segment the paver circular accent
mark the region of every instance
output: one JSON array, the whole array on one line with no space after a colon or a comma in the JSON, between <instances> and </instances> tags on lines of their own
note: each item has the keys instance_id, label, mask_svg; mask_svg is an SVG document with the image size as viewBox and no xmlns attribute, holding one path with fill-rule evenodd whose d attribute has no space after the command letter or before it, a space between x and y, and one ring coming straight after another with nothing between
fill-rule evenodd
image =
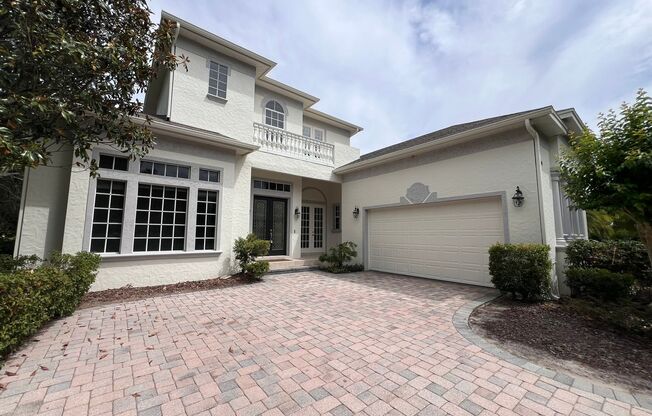
<instances>
[{"instance_id":1,"label":"paver circular accent","mask_svg":"<svg viewBox=\"0 0 652 416\"><path fill-rule=\"evenodd\" d=\"M626 390L593 382L590 379L553 370L542 366L506 351L473 331L469 324L469 319L474 310L481 306L498 298L501 294L490 294L467 303L456 311L453 317L453 324L460 334L470 342L505 361L524 369L549 378L572 387L610 399L617 399L652 411L652 396L641 393L632 393Z\"/></svg>"}]
</instances>

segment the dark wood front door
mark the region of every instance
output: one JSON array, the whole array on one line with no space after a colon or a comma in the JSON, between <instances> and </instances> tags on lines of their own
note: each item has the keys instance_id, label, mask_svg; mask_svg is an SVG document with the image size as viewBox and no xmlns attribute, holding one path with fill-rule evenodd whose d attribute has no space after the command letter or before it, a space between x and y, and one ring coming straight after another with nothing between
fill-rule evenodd
<instances>
[{"instance_id":1,"label":"dark wood front door","mask_svg":"<svg viewBox=\"0 0 652 416\"><path fill-rule=\"evenodd\" d=\"M287 200L280 198L254 196L253 217L253 232L258 238L270 241L270 250L269 255L287 255Z\"/></svg>"}]
</instances>

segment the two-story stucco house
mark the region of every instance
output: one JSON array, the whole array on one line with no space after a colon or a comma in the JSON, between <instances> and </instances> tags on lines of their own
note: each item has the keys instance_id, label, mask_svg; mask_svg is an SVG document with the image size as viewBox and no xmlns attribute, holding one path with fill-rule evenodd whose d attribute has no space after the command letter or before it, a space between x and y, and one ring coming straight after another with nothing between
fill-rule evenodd
<instances>
[{"instance_id":1,"label":"two-story stucco house","mask_svg":"<svg viewBox=\"0 0 652 416\"><path fill-rule=\"evenodd\" d=\"M45 255L54 250L73 252L84 250L99 253L104 259L93 290L131 285L142 286L208 278L229 274L233 269L232 241L251 232L271 242L271 259L297 266L343 241L355 241L359 247L359 261L368 269L490 286L487 247L497 241L550 243L552 258L558 258L567 240L587 235L584 214L571 208L560 187L555 162L571 131L583 126L573 109L557 111L549 107L454 126L362 156L350 140L362 128L311 108L319 99L266 76L276 63L165 12L161 17L178 23L173 53L189 57L188 69L160 73L145 95L145 113L151 116L156 145L146 157L134 161L107 147L96 147L92 154L99 162L99 179L70 168L74 159L70 150L56 154L53 165L26 171L15 253ZM511 200L518 187L524 198L520 207Z\"/></svg>"}]
</instances>

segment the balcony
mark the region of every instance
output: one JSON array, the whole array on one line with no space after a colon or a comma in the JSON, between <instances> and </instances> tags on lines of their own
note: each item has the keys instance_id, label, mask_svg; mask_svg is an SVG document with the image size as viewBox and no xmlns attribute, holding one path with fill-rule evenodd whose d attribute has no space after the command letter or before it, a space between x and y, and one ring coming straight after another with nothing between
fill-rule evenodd
<instances>
[{"instance_id":1,"label":"balcony","mask_svg":"<svg viewBox=\"0 0 652 416\"><path fill-rule=\"evenodd\" d=\"M297 159L308 161L329 166L334 166L334 145L325 142L309 138L280 129L259 123L254 123L254 135L253 139L254 143L260 146L260 150Z\"/></svg>"}]
</instances>

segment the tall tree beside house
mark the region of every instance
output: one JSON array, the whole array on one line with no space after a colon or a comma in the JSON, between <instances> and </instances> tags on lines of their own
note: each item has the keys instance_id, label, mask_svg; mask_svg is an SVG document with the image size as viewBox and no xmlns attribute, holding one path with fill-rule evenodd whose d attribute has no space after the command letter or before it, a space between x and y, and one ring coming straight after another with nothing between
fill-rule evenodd
<instances>
[{"instance_id":1,"label":"tall tree beside house","mask_svg":"<svg viewBox=\"0 0 652 416\"><path fill-rule=\"evenodd\" d=\"M599 114L598 133L587 129L580 134L571 136L570 147L560 161L562 177L565 181L565 192L579 207L587 210L600 209L613 214L621 212L630 218L635 224L642 242L646 245L651 262L652 259L652 100L643 89L639 91L633 104L623 103L618 113L612 110L605 114Z\"/></svg>"},{"instance_id":2,"label":"tall tree beside house","mask_svg":"<svg viewBox=\"0 0 652 416\"><path fill-rule=\"evenodd\" d=\"M71 149L79 160L78 164L94 173L97 165L88 152L94 145L105 143L130 155L144 155L153 144L153 137L146 123L132 121L131 117L141 112L141 103L133 100L134 95L143 92L158 70L175 68L186 61L170 52L176 25L170 22L157 26L150 21L151 12L144 0L1 0L0 12L0 172L16 171L24 168L51 164L51 154L62 149Z\"/></svg>"}]
</instances>

